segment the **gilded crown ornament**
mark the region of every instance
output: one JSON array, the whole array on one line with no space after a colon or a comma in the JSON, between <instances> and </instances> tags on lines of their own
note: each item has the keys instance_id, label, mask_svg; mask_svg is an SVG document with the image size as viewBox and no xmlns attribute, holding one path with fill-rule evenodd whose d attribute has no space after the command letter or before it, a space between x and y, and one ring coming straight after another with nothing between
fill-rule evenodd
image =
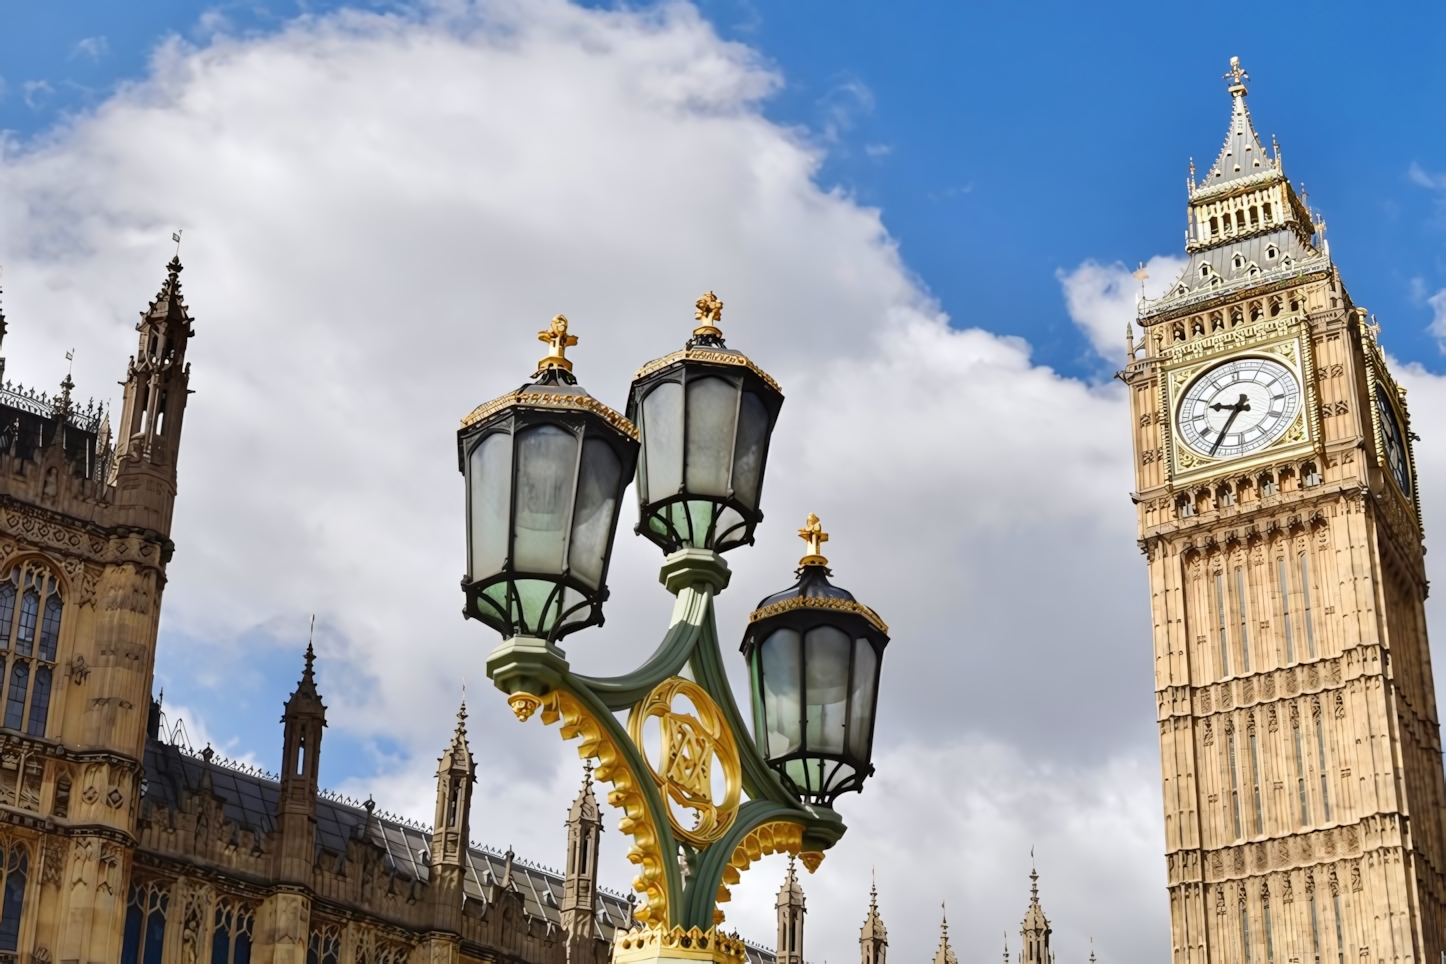
<instances>
[{"instance_id":1,"label":"gilded crown ornament","mask_svg":"<svg viewBox=\"0 0 1446 964\"><path fill-rule=\"evenodd\" d=\"M1237 55L1230 58L1230 69L1221 77L1232 81L1231 90L1238 87L1244 90L1242 81L1249 78L1249 74L1240 66L1240 59Z\"/></svg>"},{"instance_id":2,"label":"gilded crown ornament","mask_svg":"<svg viewBox=\"0 0 1446 964\"><path fill-rule=\"evenodd\" d=\"M819 519L815 513L808 513L805 526L798 531L799 537L805 540L807 547L807 554L800 559L800 566L827 566L828 560L821 553L822 543L829 541L829 535L824 532Z\"/></svg>"},{"instance_id":3,"label":"gilded crown ornament","mask_svg":"<svg viewBox=\"0 0 1446 964\"><path fill-rule=\"evenodd\" d=\"M559 314L552 319L548 328L538 333L538 340L549 344L549 353L538 362L538 372L550 369L560 369L571 373L573 367L572 362L565 357L565 350L578 344L578 338L568 333L569 322L565 315Z\"/></svg>"},{"instance_id":4,"label":"gilded crown ornament","mask_svg":"<svg viewBox=\"0 0 1446 964\"><path fill-rule=\"evenodd\" d=\"M704 323L692 332L697 337L709 337L718 338L722 337L722 331L717 325L721 320L724 303L710 290L695 302L695 320Z\"/></svg>"}]
</instances>

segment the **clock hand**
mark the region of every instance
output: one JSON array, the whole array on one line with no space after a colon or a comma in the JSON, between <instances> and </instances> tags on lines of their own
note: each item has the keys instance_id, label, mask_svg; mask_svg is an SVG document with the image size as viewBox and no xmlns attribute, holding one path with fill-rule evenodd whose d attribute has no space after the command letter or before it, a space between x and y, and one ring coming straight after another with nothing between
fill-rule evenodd
<instances>
[{"instance_id":1,"label":"clock hand","mask_svg":"<svg viewBox=\"0 0 1446 964\"><path fill-rule=\"evenodd\" d=\"M1220 431L1216 441L1212 447L1209 454L1214 456L1227 434L1230 427L1241 412L1249 410L1248 398L1247 394L1241 394L1236 405L1222 407L1232 409L1231 414Z\"/></svg>"},{"instance_id":2,"label":"clock hand","mask_svg":"<svg viewBox=\"0 0 1446 964\"><path fill-rule=\"evenodd\" d=\"M1241 396L1242 401L1234 405L1226 405L1222 403L1217 403L1208 407L1214 411L1229 410L1237 410L1250 411L1250 406L1246 400L1246 396Z\"/></svg>"}]
</instances>

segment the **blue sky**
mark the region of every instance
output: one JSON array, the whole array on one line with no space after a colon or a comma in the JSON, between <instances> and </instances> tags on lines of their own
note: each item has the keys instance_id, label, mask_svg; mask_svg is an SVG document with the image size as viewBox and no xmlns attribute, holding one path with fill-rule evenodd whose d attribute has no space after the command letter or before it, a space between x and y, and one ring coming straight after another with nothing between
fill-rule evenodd
<instances>
[{"instance_id":1,"label":"blue sky","mask_svg":"<svg viewBox=\"0 0 1446 964\"><path fill-rule=\"evenodd\" d=\"M1271 20L1264 12L1216 11L1185 4L967 3L705 0L699 6L721 34L757 49L782 75L785 84L764 106L768 117L798 127L827 151L820 179L878 208L910 267L958 323L1022 335L1033 345L1036 360L1068 374L1096 376L1105 370L1063 308L1054 274L1089 258L1130 263L1182 249L1186 159L1207 167L1218 149L1229 112L1221 74L1231 54L1252 72L1250 105L1262 136L1279 135L1289 176L1309 190L1355 298L1378 314L1394 355L1446 371L1426 299L1446 284L1446 12L1441 4L1314 4L1309 15ZM148 2L143 4L8 2L0 18L0 126L20 139L42 136L69 114L98 104L119 83L141 76L155 43L170 33L202 44L221 21L233 33L266 33L302 12L322 13L341 4Z\"/></svg>"}]
</instances>

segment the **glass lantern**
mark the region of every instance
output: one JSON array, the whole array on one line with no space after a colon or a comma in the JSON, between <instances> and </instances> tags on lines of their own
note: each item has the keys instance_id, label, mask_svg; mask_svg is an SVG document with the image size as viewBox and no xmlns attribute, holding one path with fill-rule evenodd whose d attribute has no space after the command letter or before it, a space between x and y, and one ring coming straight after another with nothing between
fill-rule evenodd
<instances>
[{"instance_id":1,"label":"glass lantern","mask_svg":"<svg viewBox=\"0 0 1446 964\"><path fill-rule=\"evenodd\" d=\"M639 532L669 553L688 547L724 551L753 541L753 530L762 517L759 506L769 441L784 397L778 384L745 356L727 348L717 326L724 304L710 291L696 302L696 319L702 322L683 350L644 365L632 383L627 410L629 419L638 427L643 448L638 465Z\"/></svg>"},{"instance_id":2,"label":"glass lantern","mask_svg":"<svg viewBox=\"0 0 1446 964\"><path fill-rule=\"evenodd\" d=\"M633 424L579 387L564 352L578 340L567 332L568 320L559 314L539 337L551 346L532 382L471 412L458 431L459 467L465 477L469 568L463 579L467 618L477 618L507 637L532 636L552 641L578 629L603 622L602 605L607 596L606 575L622 499L635 467L639 445Z\"/></svg>"},{"instance_id":3,"label":"glass lantern","mask_svg":"<svg viewBox=\"0 0 1446 964\"><path fill-rule=\"evenodd\" d=\"M830 584L826 558L819 551L827 536L812 513L800 535L808 541L809 551L801 561L795 586L764 599L753 613L741 649L749 666L755 737L760 752L794 792L811 803L829 806L840 793L860 790L865 779L872 774L871 754L881 662L889 639L886 626L873 610L857 602L849 592Z\"/></svg>"}]
</instances>

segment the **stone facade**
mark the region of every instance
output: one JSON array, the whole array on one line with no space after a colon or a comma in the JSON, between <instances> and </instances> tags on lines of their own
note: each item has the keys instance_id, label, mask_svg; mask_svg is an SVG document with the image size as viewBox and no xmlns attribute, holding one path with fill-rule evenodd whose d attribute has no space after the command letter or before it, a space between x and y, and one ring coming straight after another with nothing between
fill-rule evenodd
<instances>
[{"instance_id":1,"label":"stone facade","mask_svg":"<svg viewBox=\"0 0 1446 964\"><path fill-rule=\"evenodd\" d=\"M438 766L435 826L427 828L322 791L316 782L327 715L308 648L302 677L285 708L281 775L264 774L162 738L160 707L151 698L160 604L173 549L170 532L179 447L190 374L186 353L195 329L181 295L180 260L172 260L158 297L140 317L137 352L128 365L116 439L105 412L73 402L69 376L54 398L8 384L0 387L0 718L0 960L28 964L450 964L487 961L520 964L605 964L615 930L632 925L632 900L596 886L600 823L589 779L568 816L568 870L560 875L470 843L468 817L476 775L462 714ZM772 954L749 946L749 964L772 964Z\"/></svg>"},{"instance_id":2,"label":"stone facade","mask_svg":"<svg viewBox=\"0 0 1446 964\"><path fill-rule=\"evenodd\" d=\"M1127 331L1128 364L1120 374L1131 398L1140 540L1150 576L1174 962L1336 963L1361 961L1436 963L1446 949L1446 852L1441 744L1423 606L1427 588L1405 392L1391 378L1372 318L1348 295L1317 220L1284 175L1279 149L1264 150L1246 107L1245 74L1232 62L1230 127L1217 161L1198 183L1190 171L1186 270L1160 299L1140 303L1141 344Z\"/></svg>"}]
</instances>

